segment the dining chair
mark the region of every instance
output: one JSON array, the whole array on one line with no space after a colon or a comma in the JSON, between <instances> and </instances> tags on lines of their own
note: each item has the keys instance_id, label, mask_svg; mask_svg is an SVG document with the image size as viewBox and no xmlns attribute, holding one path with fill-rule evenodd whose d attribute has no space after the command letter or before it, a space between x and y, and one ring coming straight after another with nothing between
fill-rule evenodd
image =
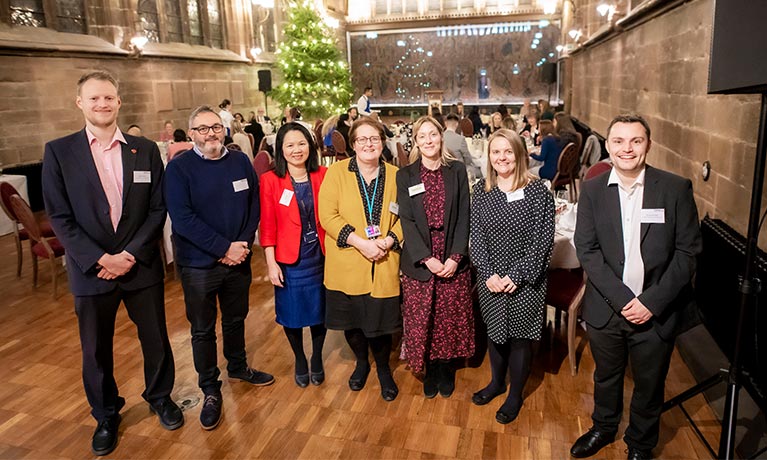
<instances>
[{"instance_id":1,"label":"dining chair","mask_svg":"<svg viewBox=\"0 0 767 460\"><path fill-rule=\"evenodd\" d=\"M612 165L606 161L601 161L603 162L598 162L588 168L584 176L584 181L592 179L602 174L603 173L612 169Z\"/></svg>"},{"instance_id":2,"label":"dining chair","mask_svg":"<svg viewBox=\"0 0 767 460\"><path fill-rule=\"evenodd\" d=\"M472 137L474 133L473 123L468 118L464 118L460 120L460 128L464 137Z\"/></svg>"},{"instance_id":3,"label":"dining chair","mask_svg":"<svg viewBox=\"0 0 767 460\"><path fill-rule=\"evenodd\" d=\"M331 141L334 148L336 152L336 160L344 159L348 157L346 148L347 150L346 142L342 134L337 131L333 131L331 135Z\"/></svg>"},{"instance_id":4,"label":"dining chair","mask_svg":"<svg viewBox=\"0 0 767 460\"><path fill-rule=\"evenodd\" d=\"M267 151L263 150L257 153L253 161L253 166L256 173L259 178L265 173L273 169L274 167L271 157Z\"/></svg>"},{"instance_id":5,"label":"dining chair","mask_svg":"<svg viewBox=\"0 0 767 460\"><path fill-rule=\"evenodd\" d=\"M52 295L55 300L57 293L57 278L58 270L56 262L57 258L64 256L65 252L64 248L56 237L47 238L43 236L41 228L33 212L27 203L17 194L10 197L11 207L16 214L20 222L28 232L33 265L33 286L37 288L38 268L37 258L42 258L50 261L53 290Z\"/></svg>"},{"instance_id":6,"label":"dining chair","mask_svg":"<svg viewBox=\"0 0 767 460\"><path fill-rule=\"evenodd\" d=\"M547 276L546 304L556 308L556 323L558 324L563 311L567 317L567 342L569 363L572 376L577 375L576 343L575 345L577 320L581 310L587 277L582 268L570 269L548 269Z\"/></svg>"},{"instance_id":7,"label":"dining chair","mask_svg":"<svg viewBox=\"0 0 767 460\"><path fill-rule=\"evenodd\" d=\"M576 182L579 166L579 160L575 143L568 143L562 151L558 159L557 170L556 174L551 182L551 190L554 191L558 189L563 189L566 185L569 191L570 202L577 203L577 193Z\"/></svg>"},{"instance_id":8,"label":"dining chair","mask_svg":"<svg viewBox=\"0 0 767 460\"><path fill-rule=\"evenodd\" d=\"M29 239L28 231L24 228L20 228L20 223L18 218L12 207L10 199L12 195L20 195L14 186L7 182L0 182L0 206L13 224L13 231L17 257L17 278L21 277L21 273L23 258L22 242ZM46 216L40 223L40 228L44 237L53 237L54 233Z\"/></svg>"}]
</instances>

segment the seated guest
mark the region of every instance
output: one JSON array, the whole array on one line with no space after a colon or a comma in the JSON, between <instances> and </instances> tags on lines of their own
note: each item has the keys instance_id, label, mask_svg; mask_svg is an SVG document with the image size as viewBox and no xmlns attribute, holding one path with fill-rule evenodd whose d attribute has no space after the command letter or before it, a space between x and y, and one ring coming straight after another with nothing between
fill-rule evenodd
<instances>
[{"instance_id":1,"label":"seated guest","mask_svg":"<svg viewBox=\"0 0 767 460\"><path fill-rule=\"evenodd\" d=\"M141 127L135 124L131 124L125 133L138 137L143 137Z\"/></svg>"},{"instance_id":2,"label":"seated guest","mask_svg":"<svg viewBox=\"0 0 767 460\"><path fill-rule=\"evenodd\" d=\"M164 131L160 135L159 142L169 142L173 141L173 136L174 130L173 123L169 120L164 121Z\"/></svg>"},{"instance_id":3,"label":"seated guest","mask_svg":"<svg viewBox=\"0 0 767 460\"><path fill-rule=\"evenodd\" d=\"M436 108L432 110L432 118L433 118L439 123L441 128L444 130L445 126L445 123L443 115L442 115L440 110Z\"/></svg>"},{"instance_id":4,"label":"seated guest","mask_svg":"<svg viewBox=\"0 0 767 460\"><path fill-rule=\"evenodd\" d=\"M495 112L491 115L490 128L490 133L492 133L499 130L503 128L502 122L503 118L500 112Z\"/></svg>"},{"instance_id":5,"label":"seated guest","mask_svg":"<svg viewBox=\"0 0 767 460\"><path fill-rule=\"evenodd\" d=\"M452 113L447 116L446 123L446 128L443 134L445 147L455 159L465 164L466 169L470 180L482 177L480 168L475 165L467 144L465 137L457 132L459 126L460 120L457 114Z\"/></svg>"},{"instance_id":6,"label":"seated guest","mask_svg":"<svg viewBox=\"0 0 767 460\"><path fill-rule=\"evenodd\" d=\"M553 120L554 116L554 112L550 105L548 101L541 99L538 102L538 110L540 115L539 120Z\"/></svg>"},{"instance_id":7,"label":"seated guest","mask_svg":"<svg viewBox=\"0 0 767 460\"><path fill-rule=\"evenodd\" d=\"M265 136L264 130L261 124L253 118L250 123L244 126L243 129L244 132L252 135L254 139L254 149L258 149L262 141ZM254 156L258 152L253 152Z\"/></svg>"},{"instance_id":8,"label":"seated guest","mask_svg":"<svg viewBox=\"0 0 767 460\"><path fill-rule=\"evenodd\" d=\"M173 142L168 145L167 152L167 161L171 160L179 153L193 148L193 144L189 142L187 137L186 132L181 129L176 129L173 133Z\"/></svg>"},{"instance_id":9,"label":"seated guest","mask_svg":"<svg viewBox=\"0 0 767 460\"><path fill-rule=\"evenodd\" d=\"M552 125L554 130L554 134L546 135L542 132L541 149L540 154L534 154L530 155L533 159L544 162L538 167L531 168L531 173L535 174L544 179L553 179L556 174L559 157L562 151L567 144L573 142L577 142L577 137L572 123L569 116L562 112L558 112Z\"/></svg>"},{"instance_id":10,"label":"seated guest","mask_svg":"<svg viewBox=\"0 0 767 460\"><path fill-rule=\"evenodd\" d=\"M517 131L517 126L516 122L512 116L508 115L502 119L502 127L513 131L516 133Z\"/></svg>"},{"instance_id":11,"label":"seated guest","mask_svg":"<svg viewBox=\"0 0 767 460\"><path fill-rule=\"evenodd\" d=\"M482 120L477 107L473 107L471 111L467 117L472 121L473 128L473 133L477 134L481 133L483 129L487 135L488 126L484 124Z\"/></svg>"},{"instance_id":12,"label":"seated guest","mask_svg":"<svg viewBox=\"0 0 767 460\"><path fill-rule=\"evenodd\" d=\"M502 119L510 115L508 109L505 104L500 104L497 109L496 111L501 115Z\"/></svg>"},{"instance_id":13,"label":"seated guest","mask_svg":"<svg viewBox=\"0 0 767 460\"><path fill-rule=\"evenodd\" d=\"M538 135L538 114L535 110L531 110L527 116L527 121L522 130L521 135L526 138L536 139Z\"/></svg>"},{"instance_id":14,"label":"seated guest","mask_svg":"<svg viewBox=\"0 0 767 460\"><path fill-rule=\"evenodd\" d=\"M252 162L254 157L250 139L244 131L243 128L242 123L236 119L231 122L232 137L233 143L237 144L241 147L239 150L246 154Z\"/></svg>"},{"instance_id":15,"label":"seated guest","mask_svg":"<svg viewBox=\"0 0 767 460\"><path fill-rule=\"evenodd\" d=\"M336 126L340 117L339 115L333 115L326 120L323 124L321 131L322 139L322 143L325 148L332 148L332 133L336 130Z\"/></svg>"},{"instance_id":16,"label":"seated guest","mask_svg":"<svg viewBox=\"0 0 767 460\"><path fill-rule=\"evenodd\" d=\"M529 98L525 98L523 102L523 105L521 106L519 114L522 120L526 122L527 121L526 119L532 109L530 103L531 105L531 102Z\"/></svg>"},{"instance_id":17,"label":"seated guest","mask_svg":"<svg viewBox=\"0 0 767 460\"><path fill-rule=\"evenodd\" d=\"M336 126L336 130L343 136L346 143L347 150L346 152L349 157L354 156L354 150L351 145L349 141L349 133L351 126L351 120L348 113L340 115Z\"/></svg>"}]
</instances>

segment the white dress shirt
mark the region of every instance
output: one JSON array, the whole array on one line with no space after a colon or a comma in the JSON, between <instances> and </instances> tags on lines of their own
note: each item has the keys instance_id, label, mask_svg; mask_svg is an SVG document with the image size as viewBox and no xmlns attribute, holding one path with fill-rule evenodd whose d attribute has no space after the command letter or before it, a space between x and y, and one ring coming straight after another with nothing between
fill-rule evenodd
<instances>
[{"instance_id":1,"label":"white dress shirt","mask_svg":"<svg viewBox=\"0 0 767 460\"><path fill-rule=\"evenodd\" d=\"M627 187L623 185L614 167L608 179L608 185L617 185L619 191L624 252L625 259L622 279L625 285L638 297L642 292L644 280L644 265L641 253L641 213L644 189L645 169L643 169L633 184Z\"/></svg>"}]
</instances>

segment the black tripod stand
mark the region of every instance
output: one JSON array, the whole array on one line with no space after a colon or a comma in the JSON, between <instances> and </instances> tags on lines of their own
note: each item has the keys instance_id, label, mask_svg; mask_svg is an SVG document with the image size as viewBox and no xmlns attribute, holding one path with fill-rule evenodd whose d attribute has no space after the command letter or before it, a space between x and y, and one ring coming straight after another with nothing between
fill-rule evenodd
<instances>
[{"instance_id":1,"label":"black tripod stand","mask_svg":"<svg viewBox=\"0 0 767 460\"><path fill-rule=\"evenodd\" d=\"M728 370L723 370L668 401L662 406L664 412L678 405L691 424L696 433L702 440L713 457L721 459L732 459L734 455L735 437L737 422L738 400L743 381L741 370L741 350L743 329L748 307L756 304L759 292L760 280L755 278L756 266L757 245L760 223L761 200L767 159L767 93L762 93L759 129L746 245L745 269L739 284L739 308L734 353ZM727 389L724 412L722 420L719 450L716 454L683 406L682 403L723 381L727 383Z\"/></svg>"}]
</instances>

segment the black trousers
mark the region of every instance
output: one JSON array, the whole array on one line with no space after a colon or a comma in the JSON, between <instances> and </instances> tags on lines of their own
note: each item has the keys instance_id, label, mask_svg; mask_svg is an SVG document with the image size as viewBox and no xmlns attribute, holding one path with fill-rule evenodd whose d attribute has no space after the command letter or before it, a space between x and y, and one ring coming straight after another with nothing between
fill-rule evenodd
<instances>
[{"instance_id":1,"label":"black trousers","mask_svg":"<svg viewBox=\"0 0 767 460\"><path fill-rule=\"evenodd\" d=\"M220 374L217 363L216 325L217 313L217 300L220 307L223 339L223 350L227 363L228 372L238 372L247 368L244 322L249 311L249 289L252 279L249 258L241 264L231 267L219 264L211 268L203 268L181 267L181 280L184 293L187 317L191 325L192 346L195 369L198 373L198 384L206 395L219 393L221 385Z\"/></svg>"},{"instance_id":2,"label":"black trousers","mask_svg":"<svg viewBox=\"0 0 767 460\"><path fill-rule=\"evenodd\" d=\"M145 391L141 394L146 401L153 401L169 396L173 388L175 376L174 360L167 332L164 302L164 284L159 282L147 288L133 291L125 291L118 288L107 294L75 297L75 310L77 314L83 362L82 369L83 381L88 402L92 408L91 413L98 422L118 413L125 401L119 396L113 373L114 364L113 351L113 342L116 314L121 301L125 304L128 315L136 326L144 360Z\"/></svg>"},{"instance_id":3,"label":"black trousers","mask_svg":"<svg viewBox=\"0 0 767 460\"><path fill-rule=\"evenodd\" d=\"M623 408L624 375L627 364L631 365L634 387L631 401L629 425L624 434L624 440L629 447L645 450L652 450L658 443L661 410L664 399L664 387L674 343L663 340L655 331L650 322L640 326L633 325L619 315L614 314L605 327L598 329L588 326L590 345L596 366L594 377L594 410L592 417L595 426L598 430L606 432L617 432Z\"/></svg>"}]
</instances>

